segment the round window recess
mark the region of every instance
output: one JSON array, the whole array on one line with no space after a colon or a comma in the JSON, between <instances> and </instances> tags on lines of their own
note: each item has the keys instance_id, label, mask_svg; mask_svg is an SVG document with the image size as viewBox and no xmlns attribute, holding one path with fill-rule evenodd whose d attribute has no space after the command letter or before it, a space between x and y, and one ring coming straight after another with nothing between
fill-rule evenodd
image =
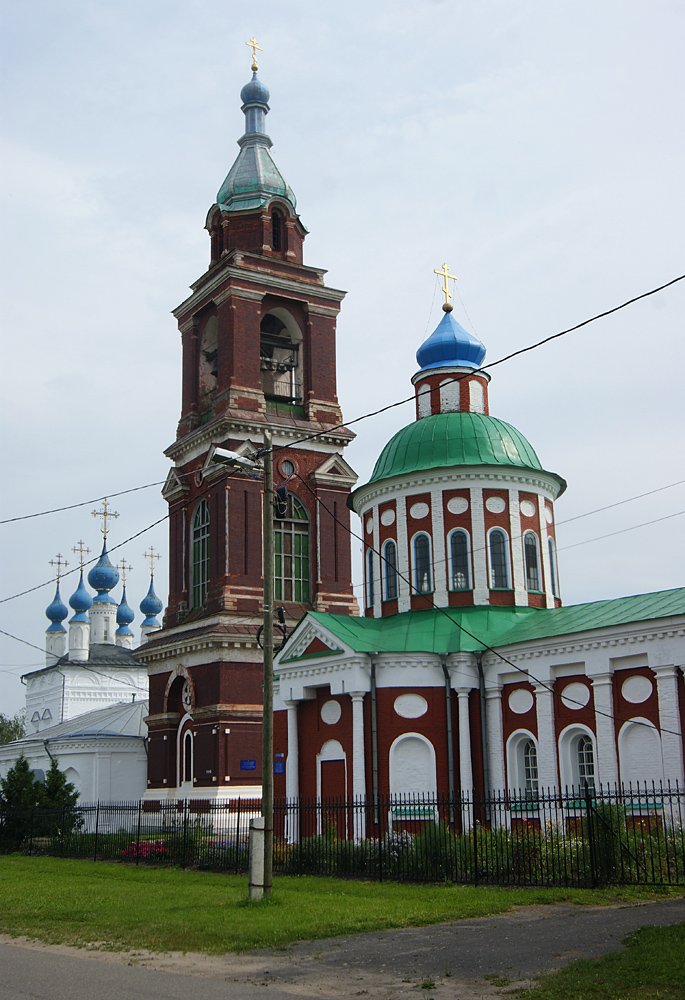
<instances>
[{"instance_id":1,"label":"round window recess","mask_svg":"<svg viewBox=\"0 0 685 1000\"><path fill-rule=\"evenodd\" d=\"M410 516L414 519L421 519L426 517L429 512L429 505L423 502L419 502L412 505L409 510Z\"/></svg>"},{"instance_id":2,"label":"round window recess","mask_svg":"<svg viewBox=\"0 0 685 1000\"><path fill-rule=\"evenodd\" d=\"M553 522L553 512L551 507L545 507L545 516L547 523L552 524Z\"/></svg>"},{"instance_id":3,"label":"round window recess","mask_svg":"<svg viewBox=\"0 0 685 1000\"><path fill-rule=\"evenodd\" d=\"M280 464L280 470L283 476L289 478L295 474L296 468L293 462L288 459L284 459Z\"/></svg>"},{"instance_id":4,"label":"round window recess","mask_svg":"<svg viewBox=\"0 0 685 1000\"><path fill-rule=\"evenodd\" d=\"M457 515L465 513L469 508L469 501L462 497L452 497L447 503L447 508L450 513Z\"/></svg>"},{"instance_id":5,"label":"round window recess","mask_svg":"<svg viewBox=\"0 0 685 1000\"><path fill-rule=\"evenodd\" d=\"M192 690L189 681L186 679L183 684L181 698L183 707L187 712L192 708Z\"/></svg>"},{"instance_id":6,"label":"round window recess","mask_svg":"<svg viewBox=\"0 0 685 1000\"><path fill-rule=\"evenodd\" d=\"M402 718L413 719L423 716L428 711L428 704L426 700L423 696L412 693L407 693L398 696L395 700L394 707L396 714Z\"/></svg>"},{"instance_id":7,"label":"round window recess","mask_svg":"<svg viewBox=\"0 0 685 1000\"><path fill-rule=\"evenodd\" d=\"M509 707L511 711L517 714L525 714L533 707L534 701L532 693L526 689L522 688L517 688L510 693L508 700Z\"/></svg>"},{"instance_id":8,"label":"round window recess","mask_svg":"<svg viewBox=\"0 0 685 1000\"><path fill-rule=\"evenodd\" d=\"M504 512L506 506L505 501L500 497L494 496L488 498L485 505L488 511L492 513L497 514Z\"/></svg>"},{"instance_id":9,"label":"round window recess","mask_svg":"<svg viewBox=\"0 0 685 1000\"><path fill-rule=\"evenodd\" d=\"M529 518L534 516L536 509L534 504L529 500L523 500L520 505L520 510L522 515Z\"/></svg>"},{"instance_id":10,"label":"round window recess","mask_svg":"<svg viewBox=\"0 0 685 1000\"><path fill-rule=\"evenodd\" d=\"M389 526L393 524L396 518L395 511L390 509L386 509L381 513L380 517L381 523L385 526Z\"/></svg>"},{"instance_id":11,"label":"round window recess","mask_svg":"<svg viewBox=\"0 0 685 1000\"><path fill-rule=\"evenodd\" d=\"M328 700L321 707L320 715L323 722L328 725L334 725L340 720L341 714L341 708L340 703L334 700Z\"/></svg>"},{"instance_id":12,"label":"round window recess","mask_svg":"<svg viewBox=\"0 0 685 1000\"><path fill-rule=\"evenodd\" d=\"M367 534L371 534L373 532L374 524L373 516L369 516L366 520L365 525L365 529Z\"/></svg>"},{"instance_id":13,"label":"round window recess","mask_svg":"<svg viewBox=\"0 0 685 1000\"><path fill-rule=\"evenodd\" d=\"M590 697L590 692L587 686L580 682L571 682L565 686L561 694L561 701L566 708L572 710L578 710L584 707L588 704Z\"/></svg>"},{"instance_id":14,"label":"round window recess","mask_svg":"<svg viewBox=\"0 0 685 1000\"><path fill-rule=\"evenodd\" d=\"M653 686L651 680L647 677L643 675L632 675L625 680L621 687L621 692L624 699L633 704L638 704L647 700L653 692Z\"/></svg>"}]
</instances>

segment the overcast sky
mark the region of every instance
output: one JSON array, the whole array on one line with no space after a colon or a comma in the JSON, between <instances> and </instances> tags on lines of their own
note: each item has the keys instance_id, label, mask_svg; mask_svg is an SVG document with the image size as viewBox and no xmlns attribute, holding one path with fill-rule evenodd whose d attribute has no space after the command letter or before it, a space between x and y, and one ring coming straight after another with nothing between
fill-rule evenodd
<instances>
[{"instance_id":1,"label":"overcast sky","mask_svg":"<svg viewBox=\"0 0 685 1000\"><path fill-rule=\"evenodd\" d=\"M348 419L410 394L416 348L442 317L433 269L445 260L459 277L455 316L486 344L490 361L685 273L682 103L685 6L676 0L543 2L319 2L262 0L247 17L242 5L212 0L29 0L3 9L1 182L3 364L2 517L25 515L164 480L180 407L180 340L171 312L208 265L207 211L238 150L244 122L238 94L250 75L246 39L255 34L264 48L259 74L272 93L267 123L275 159L294 191L306 228L305 263L329 269L328 283L348 291L338 325L339 396ZM684 282L493 371L490 412L518 426L536 448L543 466L567 478L570 488L556 506L559 522L683 479ZM683 585L685 518L676 518L563 551L567 546L685 510L683 485L559 526L560 583L566 604ZM49 561L60 550L76 565L71 549L80 538L95 551L102 542L89 506L0 527L3 598L51 579ZM53 585L0 605L0 628L42 648ZM358 438L345 455L364 482L385 440L414 417L407 405L355 426ZM45 662L40 651L0 635L0 712L23 707L22 673ZM142 552L152 543L159 549L157 592L166 598L167 536L164 523L114 553L130 562L129 601L136 609L148 585ZM157 486L114 500L113 546L164 516L166 507ZM73 575L61 585L65 600L76 589Z\"/></svg>"}]
</instances>

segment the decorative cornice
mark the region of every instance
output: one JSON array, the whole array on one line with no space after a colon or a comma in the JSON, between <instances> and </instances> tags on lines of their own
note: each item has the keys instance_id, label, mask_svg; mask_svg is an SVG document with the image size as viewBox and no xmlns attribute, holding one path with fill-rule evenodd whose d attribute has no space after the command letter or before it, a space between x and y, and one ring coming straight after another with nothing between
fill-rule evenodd
<instances>
[{"instance_id":1,"label":"decorative cornice","mask_svg":"<svg viewBox=\"0 0 685 1000\"><path fill-rule=\"evenodd\" d=\"M454 466L439 472L429 471L414 474L410 473L382 480L376 483L358 488L353 499L353 509L361 516L367 511L368 507L390 497L409 496L417 491L426 492L432 487L441 487L445 490L465 488L497 488L515 483L521 488L540 491L546 499L554 503L558 490L557 485L551 475L541 472L525 470L514 467L499 467L491 472L484 472L482 467L477 467L470 471L468 466Z\"/></svg>"}]
</instances>

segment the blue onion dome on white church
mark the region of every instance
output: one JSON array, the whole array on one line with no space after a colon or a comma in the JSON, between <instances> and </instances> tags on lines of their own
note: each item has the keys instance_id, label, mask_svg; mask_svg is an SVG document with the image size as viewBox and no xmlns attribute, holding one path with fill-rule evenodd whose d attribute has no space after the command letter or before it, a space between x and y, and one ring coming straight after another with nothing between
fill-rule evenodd
<instances>
[{"instance_id":1,"label":"blue onion dome on white church","mask_svg":"<svg viewBox=\"0 0 685 1000\"><path fill-rule=\"evenodd\" d=\"M135 618L135 613L132 608L128 605L126 597L126 586L123 587L122 598L117 609L116 620L118 627L116 631L116 635L133 635L133 631L129 627Z\"/></svg>"},{"instance_id":2,"label":"blue onion dome on white church","mask_svg":"<svg viewBox=\"0 0 685 1000\"><path fill-rule=\"evenodd\" d=\"M119 582L119 573L115 566L110 561L105 540L100 558L90 571L88 575L88 583L98 592L93 603L103 603L112 604L116 603L109 593Z\"/></svg>"},{"instance_id":3,"label":"blue onion dome on white church","mask_svg":"<svg viewBox=\"0 0 685 1000\"><path fill-rule=\"evenodd\" d=\"M154 578L151 576L149 589L147 594L141 602L139 606L140 610L145 616L142 627L160 628L161 626L156 616L159 615L163 608L163 602L159 599L154 590Z\"/></svg>"},{"instance_id":4,"label":"blue onion dome on white church","mask_svg":"<svg viewBox=\"0 0 685 1000\"><path fill-rule=\"evenodd\" d=\"M482 364L487 350L480 341L461 326L454 317L451 308L447 309L443 306L445 313L442 319L434 331L417 350L416 357L421 371L444 367L479 368Z\"/></svg>"},{"instance_id":5,"label":"blue onion dome on white church","mask_svg":"<svg viewBox=\"0 0 685 1000\"><path fill-rule=\"evenodd\" d=\"M58 581L53 600L46 609L46 615L51 623L47 630L52 633L54 632L58 633L67 631L61 623L68 617L68 609L61 599L59 583Z\"/></svg>"},{"instance_id":6,"label":"blue onion dome on white church","mask_svg":"<svg viewBox=\"0 0 685 1000\"><path fill-rule=\"evenodd\" d=\"M247 211L262 208L275 197L286 201L295 213L296 207L296 197L276 165L270 153L272 142L265 129L265 118L269 110L269 90L258 78L254 65L252 78L241 90L242 110L245 116L245 132L238 142L240 151L217 195L217 204L223 212Z\"/></svg>"},{"instance_id":7,"label":"blue onion dome on white church","mask_svg":"<svg viewBox=\"0 0 685 1000\"><path fill-rule=\"evenodd\" d=\"M79 584L76 590L69 599L69 603L75 614L71 621L81 621L85 622L89 621L87 613L93 605L93 599L86 588L83 579L83 570L81 570Z\"/></svg>"}]
</instances>

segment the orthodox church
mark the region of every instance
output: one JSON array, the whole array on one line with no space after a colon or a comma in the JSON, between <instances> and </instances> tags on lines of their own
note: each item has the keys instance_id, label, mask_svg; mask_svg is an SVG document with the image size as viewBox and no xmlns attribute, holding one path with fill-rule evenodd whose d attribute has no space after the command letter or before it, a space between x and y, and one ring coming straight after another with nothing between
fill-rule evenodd
<instances>
[{"instance_id":1,"label":"orthodox church","mask_svg":"<svg viewBox=\"0 0 685 1000\"><path fill-rule=\"evenodd\" d=\"M46 666L22 676L26 689L26 737L0 747L0 776L4 776L22 753L37 775L45 774L53 757L79 792L83 802L142 798L146 785L147 758L146 754L147 670L133 651L135 636L131 627L136 615L127 602L125 576L128 568L124 562L117 568L112 564L107 548L107 518L112 515L105 502L103 518L104 541L101 555L86 576L94 597L84 581L84 556L89 552L81 541L75 549L81 564L78 586L68 601L73 613L66 629L63 623L70 613L60 594L60 575L64 565L61 554L51 564L57 567L58 580L54 597L45 612L50 623L46 632ZM150 550L151 575L148 593L140 604L142 641L161 627L157 617L164 607L154 591L154 551ZM122 599L117 603L111 592L122 581Z\"/></svg>"},{"instance_id":2,"label":"orthodox church","mask_svg":"<svg viewBox=\"0 0 685 1000\"><path fill-rule=\"evenodd\" d=\"M169 506L170 554L169 601L163 625L136 654L149 672L147 799L221 799L258 793L262 777L261 734L262 511L265 498L262 477L212 462L216 447L254 457L266 428L273 434L275 478L282 490L273 523L276 560L275 595L287 641L277 657L274 694L275 788L277 796L348 799L378 794L521 790L644 780L683 781L685 589L563 608L556 548L555 502L567 487L562 477L542 467L534 448L516 428L491 414L484 346L456 322L450 301L448 268L443 266L445 301L442 321L417 352L416 419L384 446L368 483L360 486L342 454L353 436L343 425L336 391L335 322L345 293L326 284L324 270L303 264L304 229L293 192L273 160L266 124L270 97L253 58L252 77L240 94L245 126L238 153L207 216L210 263L176 311L182 346L182 406L175 442L165 451L173 464L163 491ZM360 617L351 585L350 510L360 517L364 536L365 608Z\"/></svg>"}]
</instances>

